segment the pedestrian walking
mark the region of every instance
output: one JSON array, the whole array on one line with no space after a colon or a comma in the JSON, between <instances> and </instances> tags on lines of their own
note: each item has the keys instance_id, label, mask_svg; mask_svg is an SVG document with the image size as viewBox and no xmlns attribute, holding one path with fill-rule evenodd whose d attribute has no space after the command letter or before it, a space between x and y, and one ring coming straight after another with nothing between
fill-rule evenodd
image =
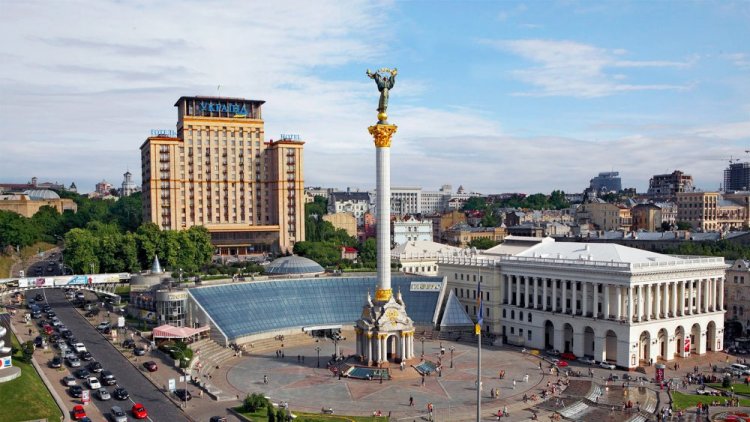
<instances>
[{"instance_id":1,"label":"pedestrian walking","mask_svg":"<svg viewBox=\"0 0 750 422\"><path fill-rule=\"evenodd\" d=\"M426 376L422 375L421 380L421 386L424 386L425 384L425 377Z\"/></svg>"},{"instance_id":2,"label":"pedestrian walking","mask_svg":"<svg viewBox=\"0 0 750 422\"><path fill-rule=\"evenodd\" d=\"M413 396L410 396L409 399L409 406L412 407L414 406L414 400Z\"/></svg>"},{"instance_id":3,"label":"pedestrian walking","mask_svg":"<svg viewBox=\"0 0 750 422\"><path fill-rule=\"evenodd\" d=\"M263 382L264 384L268 384L268 377L269 376L265 375L263 377Z\"/></svg>"}]
</instances>

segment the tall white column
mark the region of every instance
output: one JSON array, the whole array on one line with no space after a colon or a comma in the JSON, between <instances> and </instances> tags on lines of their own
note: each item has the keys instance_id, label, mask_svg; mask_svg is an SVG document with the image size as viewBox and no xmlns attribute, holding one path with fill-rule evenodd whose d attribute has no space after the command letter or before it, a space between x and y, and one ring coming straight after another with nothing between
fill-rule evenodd
<instances>
[{"instance_id":1,"label":"tall white column","mask_svg":"<svg viewBox=\"0 0 750 422\"><path fill-rule=\"evenodd\" d=\"M622 286L617 285L616 287L615 285L616 291L616 300L617 298L616 307L616 319L621 321L622 317L622 309L623 305L622 300L623 300L622 295Z\"/></svg>"},{"instance_id":2,"label":"tall white column","mask_svg":"<svg viewBox=\"0 0 750 422\"><path fill-rule=\"evenodd\" d=\"M609 284L604 284L603 292L604 296L603 309L603 314L604 314L603 318L608 319L610 318L610 297Z\"/></svg>"},{"instance_id":3,"label":"tall white column","mask_svg":"<svg viewBox=\"0 0 750 422\"><path fill-rule=\"evenodd\" d=\"M696 313L700 314L701 313L703 312L703 303L704 305L702 287L704 280L700 279L696 281L697 287L696 302Z\"/></svg>"},{"instance_id":4,"label":"tall white column","mask_svg":"<svg viewBox=\"0 0 750 422\"><path fill-rule=\"evenodd\" d=\"M576 315L577 311L577 283L575 280L571 280L571 313L572 315Z\"/></svg>"},{"instance_id":5,"label":"tall white column","mask_svg":"<svg viewBox=\"0 0 750 422\"><path fill-rule=\"evenodd\" d=\"M694 311L694 297L693 280L688 280L688 291L689 295L688 308L688 314L692 315L692 314L696 313Z\"/></svg>"},{"instance_id":6,"label":"tall white column","mask_svg":"<svg viewBox=\"0 0 750 422\"><path fill-rule=\"evenodd\" d=\"M629 325L632 322L634 309L634 293L633 286L628 286L627 299L627 314L628 312L627 321Z\"/></svg>"},{"instance_id":7,"label":"tall white column","mask_svg":"<svg viewBox=\"0 0 750 422\"><path fill-rule=\"evenodd\" d=\"M671 298L672 302L671 309L671 316L675 318L678 314L678 281L677 283L676 281L672 283L672 294Z\"/></svg>"},{"instance_id":8,"label":"tall white column","mask_svg":"<svg viewBox=\"0 0 750 422\"><path fill-rule=\"evenodd\" d=\"M678 300L679 304L680 316L685 316L686 312L685 297L687 293L687 287L688 281L684 280L680 282L680 291L678 294Z\"/></svg>"},{"instance_id":9,"label":"tall white column","mask_svg":"<svg viewBox=\"0 0 750 422\"><path fill-rule=\"evenodd\" d=\"M533 303L533 308L536 309L538 308L538 297L539 293L538 284L539 281L537 277L532 277L533 285L533 300L532 305Z\"/></svg>"},{"instance_id":10,"label":"tall white column","mask_svg":"<svg viewBox=\"0 0 750 422\"><path fill-rule=\"evenodd\" d=\"M516 301L515 306L520 308L521 304L521 286L519 276L513 276L516 292Z\"/></svg>"},{"instance_id":11,"label":"tall white column","mask_svg":"<svg viewBox=\"0 0 750 422\"><path fill-rule=\"evenodd\" d=\"M376 300L380 300L384 296L378 297L378 292L387 292L386 300L390 298L391 292L390 222L390 147L376 147L377 206L377 283Z\"/></svg>"},{"instance_id":12,"label":"tall white column","mask_svg":"<svg viewBox=\"0 0 750 422\"><path fill-rule=\"evenodd\" d=\"M565 280L561 280L562 291L561 306L561 312L563 313L567 313L567 307L566 303L567 293L567 281Z\"/></svg>"},{"instance_id":13,"label":"tall white column","mask_svg":"<svg viewBox=\"0 0 750 422\"><path fill-rule=\"evenodd\" d=\"M550 279L550 280L552 287L552 296L551 300L552 306L552 312L557 312L557 280L553 279Z\"/></svg>"},{"instance_id":14,"label":"tall white column","mask_svg":"<svg viewBox=\"0 0 750 422\"><path fill-rule=\"evenodd\" d=\"M374 361L373 356L373 347L372 343L374 339L372 335L371 334L367 334L367 343L368 353L367 357L369 361Z\"/></svg>"},{"instance_id":15,"label":"tall white column","mask_svg":"<svg viewBox=\"0 0 750 422\"><path fill-rule=\"evenodd\" d=\"M587 316L588 311L588 307L587 290L588 283L584 281L582 281L582 314L584 317Z\"/></svg>"},{"instance_id":16,"label":"tall white column","mask_svg":"<svg viewBox=\"0 0 750 422\"><path fill-rule=\"evenodd\" d=\"M547 297L548 293L547 288L547 282L546 278L539 278L542 283L543 292L542 295L542 309L546 311L547 301Z\"/></svg>"},{"instance_id":17,"label":"tall white column","mask_svg":"<svg viewBox=\"0 0 750 422\"><path fill-rule=\"evenodd\" d=\"M524 304L526 308L532 307L531 306L531 302L529 297L531 294L530 281L531 277L527 276L524 277L525 281L524 300Z\"/></svg>"},{"instance_id":18,"label":"tall white column","mask_svg":"<svg viewBox=\"0 0 750 422\"><path fill-rule=\"evenodd\" d=\"M655 296L654 300L655 304L655 319L660 319L661 311L662 298L661 297L661 283L656 283L655 286Z\"/></svg>"},{"instance_id":19,"label":"tall white column","mask_svg":"<svg viewBox=\"0 0 750 422\"><path fill-rule=\"evenodd\" d=\"M725 309L724 304L724 283L725 279L723 277L719 278L718 299L718 310L722 311L723 310Z\"/></svg>"},{"instance_id":20,"label":"tall white column","mask_svg":"<svg viewBox=\"0 0 750 422\"><path fill-rule=\"evenodd\" d=\"M598 318L599 314L598 313L598 289L599 283L593 281L592 286L592 291L593 295L592 306L593 316L594 318Z\"/></svg>"},{"instance_id":21,"label":"tall white column","mask_svg":"<svg viewBox=\"0 0 750 422\"><path fill-rule=\"evenodd\" d=\"M663 283L660 285L663 291L662 300L662 310L663 316L664 318L668 318L669 314L669 284L667 283Z\"/></svg>"},{"instance_id":22,"label":"tall white column","mask_svg":"<svg viewBox=\"0 0 750 422\"><path fill-rule=\"evenodd\" d=\"M638 312L637 321L639 322L643 321L645 313L644 308L644 287L645 286L642 285L638 286L638 305L637 303Z\"/></svg>"},{"instance_id":23,"label":"tall white column","mask_svg":"<svg viewBox=\"0 0 750 422\"><path fill-rule=\"evenodd\" d=\"M648 321L651 319L653 304L651 291L652 289L652 284L645 285L644 311L645 309L645 320Z\"/></svg>"}]
</instances>

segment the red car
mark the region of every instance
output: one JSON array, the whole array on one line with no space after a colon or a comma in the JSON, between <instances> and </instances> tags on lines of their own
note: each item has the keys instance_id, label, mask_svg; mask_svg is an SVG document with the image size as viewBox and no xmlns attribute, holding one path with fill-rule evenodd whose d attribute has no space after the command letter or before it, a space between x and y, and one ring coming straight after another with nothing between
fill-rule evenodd
<instances>
[{"instance_id":1,"label":"red car","mask_svg":"<svg viewBox=\"0 0 750 422\"><path fill-rule=\"evenodd\" d=\"M50 335L52 335L54 331L51 325L45 324L43 327L45 334Z\"/></svg>"},{"instance_id":2,"label":"red car","mask_svg":"<svg viewBox=\"0 0 750 422\"><path fill-rule=\"evenodd\" d=\"M158 367L155 361L148 361L143 364L146 369L150 372L153 372L157 371Z\"/></svg>"},{"instance_id":3,"label":"red car","mask_svg":"<svg viewBox=\"0 0 750 422\"><path fill-rule=\"evenodd\" d=\"M145 419L148 417L148 413L146 409L143 405L139 403L135 403L132 408L131 411L133 415L136 419Z\"/></svg>"},{"instance_id":4,"label":"red car","mask_svg":"<svg viewBox=\"0 0 750 422\"><path fill-rule=\"evenodd\" d=\"M557 367L565 367L569 366L568 362L564 360L560 360L555 363Z\"/></svg>"},{"instance_id":5,"label":"red car","mask_svg":"<svg viewBox=\"0 0 750 422\"><path fill-rule=\"evenodd\" d=\"M570 352L566 352L561 354L561 358L565 359L566 360L570 360L572 361L577 359L576 355Z\"/></svg>"},{"instance_id":6,"label":"red car","mask_svg":"<svg viewBox=\"0 0 750 422\"><path fill-rule=\"evenodd\" d=\"M75 405L71 411L71 415L72 419L77 421L82 419L86 417L86 414L84 409L82 405Z\"/></svg>"}]
</instances>

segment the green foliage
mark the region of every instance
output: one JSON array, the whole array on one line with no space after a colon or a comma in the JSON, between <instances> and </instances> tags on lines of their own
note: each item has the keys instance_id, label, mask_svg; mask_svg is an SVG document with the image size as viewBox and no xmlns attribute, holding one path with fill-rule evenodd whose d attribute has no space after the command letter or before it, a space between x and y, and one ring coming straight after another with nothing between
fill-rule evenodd
<instances>
[{"instance_id":1,"label":"green foliage","mask_svg":"<svg viewBox=\"0 0 750 422\"><path fill-rule=\"evenodd\" d=\"M684 255L717 256L732 260L741 259L747 259L750 255L750 247L734 242L723 239L718 241L695 242L689 241L680 242L676 247L664 251L669 254Z\"/></svg>"},{"instance_id":2,"label":"green foliage","mask_svg":"<svg viewBox=\"0 0 750 422\"><path fill-rule=\"evenodd\" d=\"M688 222L681 221L677 221L676 224L678 230L688 230L692 229L692 224Z\"/></svg>"},{"instance_id":3,"label":"green foliage","mask_svg":"<svg viewBox=\"0 0 750 422\"><path fill-rule=\"evenodd\" d=\"M487 207L486 199L483 197L470 197L464 204L463 209L464 211L485 210Z\"/></svg>"},{"instance_id":4,"label":"green foliage","mask_svg":"<svg viewBox=\"0 0 750 422\"><path fill-rule=\"evenodd\" d=\"M0 247L11 246L27 246L34 243L41 238L41 232L38 227L34 225L31 219L26 218L14 212L8 211L0 210Z\"/></svg>"},{"instance_id":5,"label":"green foliage","mask_svg":"<svg viewBox=\"0 0 750 422\"><path fill-rule=\"evenodd\" d=\"M258 393L254 393L246 396L243 402L243 407L244 411L249 412L254 412L258 410L264 408L269 408L272 412L272 407L268 401L263 394Z\"/></svg>"},{"instance_id":6,"label":"green foliage","mask_svg":"<svg viewBox=\"0 0 750 422\"><path fill-rule=\"evenodd\" d=\"M142 223L142 201L141 192L137 192L129 196L120 198L115 202L110 211L115 223L123 230L127 232L135 232Z\"/></svg>"},{"instance_id":7,"label":"green foliage","mask_svg":"<svg viewBox=\"0 0 750 422\"><path fill-rule=\"evenodd\" d=\"M377 241L373 238L369 238L359 244L358 250L360 261L364 267L372 268L376 267L377 251Z\"/></svg>"},{"instance_id":8,"label":"green foliage","mask_svg":"<svg viewBox=\"0 0 750 422\"><path fill-rule=\"evenodd\" d=\"M731 378L728 376L724 376L722 382L722 387L727 388L729 388L731 385Z\"/></svg>"},{"instance_id":9,"label":"green foliage","mask_svg":"<svg viewBox=\"0 0 750 422\"><path fill-rule=\"evenodd\" d=\"M276 418L277 422L282 422L287 420L287 418L284 409L280 408L276 410Z\"/></svg>"},{"instance_id":10,"label":"green foliage","mask_svg":"<svg viewBox=\"0 0 750 422\"><path fill-rule=\"evenodd\" d=\"M35 347L33 341L30 340L25 342L22 345L23 361L26 363L31 363Z\"/></svg>"},{"instance_id":11,"label":"green foliage","mask_svg":"<svg viewBox=\"0 0 750 422\"><path fill-rule=\"evenodd\" d=\"M305 241L301 242L297 242L294 246L294 253L308 258L318 263L323 267L327 267L339 265L341 261L340 245L338 245L333 242L312 242Z\"/></svg>"},{"instance_id":12,"label":"green foliage","mask_svg":"<svg viewBox=\"0 0 750 422\"><path fill-rule=\"evenodd\" d=\"M497 245L499 243L487 238L477 238L468 243L468 247L475 247L480 250L484 250L489 249Z\"/></svg>"},{"instance_id":13,"label":"green foliage","mask_svg":"<svg viewBox=\"0 0 750 422\"><path fill-rule=\"evenodd\" d=\"M275 422L275 415L273 410L270 406L269 408L268 406L267 413L268 422Z\"/></svg>"},{"instance_id":14,"label":"green foliage","mask_svg":"<svg viewBox=\"0 0 750 422\"><path fill-rule=\"evenodd\" d=\"M315 196L313 202L307 203L305 205L305 213L306 217L313 215L321 216L327 214L327 210L328 202L327 198L320 196Z\"/></svg>"}]
</instances>

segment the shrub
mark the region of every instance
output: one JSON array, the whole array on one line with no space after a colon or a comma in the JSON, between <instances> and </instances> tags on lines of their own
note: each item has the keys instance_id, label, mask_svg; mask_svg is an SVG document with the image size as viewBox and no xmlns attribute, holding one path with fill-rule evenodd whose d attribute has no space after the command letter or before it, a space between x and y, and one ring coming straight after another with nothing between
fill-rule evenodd
<instances>
[{"instance_id":1,"label":"shrub","mask_svg":"<svg viewBox=\"0 0 750 422\"><path fill-rule=\"evenodd\" d=\"M729 376L725 376L722 381L722 387L727 388L729 388L731 385L731 379Z\"/></svg>"},{"instance_id":2,"label":"shrub","mask_svg":"<svg viewBox=\"0 0 750 422\"><path fill-rule=\"evenodd\" d=\"M243 402L243 407L246 412L254 412L262 408L266 407L270 408L268 401L263 394L258 393L254 393L246 396Z\"/></svg>"}]
</instances>

